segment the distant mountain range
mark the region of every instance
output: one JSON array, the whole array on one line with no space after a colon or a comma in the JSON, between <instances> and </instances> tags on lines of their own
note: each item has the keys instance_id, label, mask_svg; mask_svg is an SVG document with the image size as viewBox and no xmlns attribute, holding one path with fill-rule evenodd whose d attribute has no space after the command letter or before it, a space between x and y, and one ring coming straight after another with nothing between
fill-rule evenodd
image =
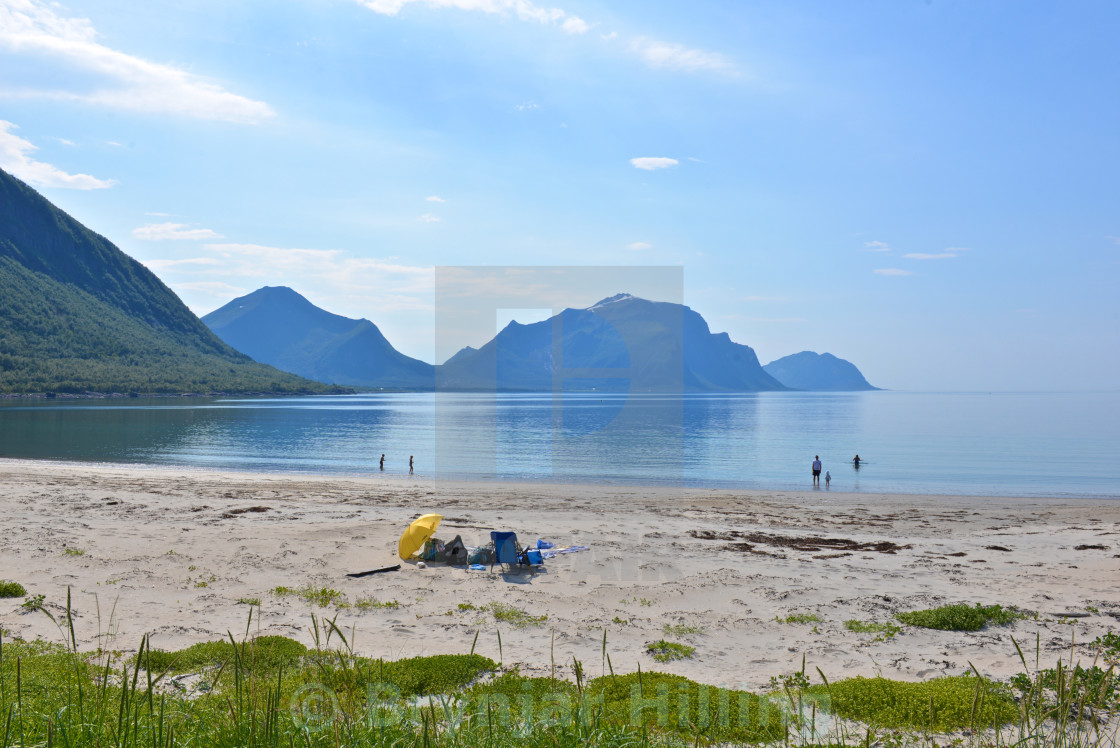
<instances>
[{"instance_id":1,"label":"distant mountain range","mask_svg":"<svg viewBox=\"0 0 1120 748\"><path fill-rule=\"evenodd\" d=\"M202 317L202 321L227 344L259 361L310 379L340 385L409 390L432 390L434 386L434 368L431 364L408 357L394 349L374 324L366 319L356 320L330 313L314 305L289 287L265 287L237 299Z\"/></svg>"},{"instance_id":2,"label":"distant mountain range","mask_svg":"<svg viewBox=\"0 0 1120 748\"><path fill-rule=\"evenodd\" d=\"M788 387L799 390L816 391L855 391L880 389L869 384L857 367L849 362L827 353L819 354L809 351L805 351L778 359L764 366L765 371Z\"/></svg>"},{"instance_id":3,"label":"distant mountain range","mask_svg":"<svg viewBox=\"0 0 1120 748\"><path fill-rule=\"evenodd\" d=\"M0 169L0 393L194 393L227 392L310 393L336 390L253 361L222 342L150 271L102 237L89 230L19 180Z\"/></svg>"},{"instance_id":4,"label":"distant mountain range","mask_svg":"<svg viewBox=\"0 0 1120 748\"><path fill-rule=\"evenodd\" d=\"M700 314L680 304L650 301L621 293L585 309L567 309L548 320L526 325L512 322L480 349L463 349L437 370L437 385L440 389L518 391L580 390L650 392L695 392L783 390L787 388L763 370L752 348L732 342L726 333L713 334Z\"/></svg>"},{"instance_id":5,"label":"distant mountain range","mask_svg":"<svg viewBox=\"0 0 1120 748\"><path fill-rule=\"evenodd\" d=\"M838 390L873 389L853 365L828 354L801 353L762 367L752 348L732 341L726 333L713 334L702 316L685 306L619 294L585 309L566 309L548 320L526 325L513 321L481 348L464 347L439 367L411 358L395 350L371 321L346 318L320 309L289 287L266 287L235 300L202 318L225 342L261 362L320 381L359 387L410 390L529 392L551 391L658 392L745 392L808 389Z\"/></svg>"}]
</instances>

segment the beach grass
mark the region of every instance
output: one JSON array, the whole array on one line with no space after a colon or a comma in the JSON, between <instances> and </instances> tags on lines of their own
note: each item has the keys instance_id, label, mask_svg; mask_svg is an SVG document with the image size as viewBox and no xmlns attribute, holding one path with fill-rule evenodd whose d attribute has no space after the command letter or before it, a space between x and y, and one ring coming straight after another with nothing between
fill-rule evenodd
<instances>
[{"instance_id":1,"label":"beach grass","mask_svg":"<svg viewBox=\"0 0 1120 748\"><path fill-rule=\"evenodd\" d=\"M904 624L924 628L953 631L979 631L989 624L1004 625L1024 617L1024 614L1012 608L1005 608L997 604L988 606L961 604L951 604L935 608L898 613L896 618Z\"/></svg>"},{"instance_id":2,"label":"beach grass","mask_svg":"<svg viewBox=\"0 0 1120 748\"><path fill-rule=\"evenodd\" d=\"M12 581L0 580L0 599L5 598L14 598L27 596L27 592L23 585L17 582Z\"/></svg>"},{"instance_id":3,"label":"beach grass","mask_svg":"<svg viewBox=\"0 0 1120 748\"><path fill-rule=\"evenodd\" d=\"M695 654L696 648L689 645L662 639L646 645L646 650L656 661L664 663L689 658Z\"/></svg>"},{"instance_id":4,"label":"beach grass","mask_svg":"<svg viewBox=\"0 0 1120 748\"><path fill-rule=\"evenodd\" d=\"M310 605L322 608L334 607L339 609L350 607L342 591L327 587L316 587L309 582L300 588L293 588L285 586L278 586L271 591L278 597L286 597L293 596L301 599Z\"/></svg>"},{"instance_id":5,"label":"beach grass","mask_svg":"<svg viewBox=\"0 0 1120 748\"><path fill-rule=\"evenodd\" d=\"M871 633L876 635L872 641L885 641L890 639L901 632L901 628L891 623L865 622L854 619L846 620L844 625L847 630L856 633Z\"/></svg>"},{"instance_id":6,"label":"beach grass","mask_svg":"<svg viewBox=\"0 0 1120 748\"><path fill-rule=\"evenodd\" d=\"M480 655L437 655L389 661L356 656L350 640L333 620L312 616L313 647L281 636L233 637L169 651L152 649L144 636L136 654L127 657L105 647L80 652L68 600L65 615L56 620L64 643L26 642L0 632L0 746L201 746L253 748L383 746L438 748L595 745L610 748L662 746L767 744L919 746L950 744L970 748L1000 745L1094 748L1115 745L1120 683L1114 667L1084 666L1073 660L1048 668L1030 667L1015 641L1024 672L1007 683L992 681L976 672L915 683L879 678L850 678L810 684L803 659L801 672L776 681L772 692L758 694L706 685L673 673L641 672L585 680L581 662L572 660L573 681L524 675ZM246 633L257 610L251 607Z\"/></svg>"}]
</instances>

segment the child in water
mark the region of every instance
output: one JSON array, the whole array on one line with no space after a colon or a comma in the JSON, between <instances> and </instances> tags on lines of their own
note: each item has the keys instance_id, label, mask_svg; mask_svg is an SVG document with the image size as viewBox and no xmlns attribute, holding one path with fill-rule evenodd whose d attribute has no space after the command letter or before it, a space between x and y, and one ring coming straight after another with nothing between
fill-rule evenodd
<instances>
[{"instance_id":1,"label":"child in water","mask_svg":"<svg viewBox=\"0 0 1120 748\"><path fill-rule=\"evenodd\" d=\"M829 488L830 481L831 479L830 472L826 471L825 475L825 479L826 489Z\"/></svg>"}]
</instances>

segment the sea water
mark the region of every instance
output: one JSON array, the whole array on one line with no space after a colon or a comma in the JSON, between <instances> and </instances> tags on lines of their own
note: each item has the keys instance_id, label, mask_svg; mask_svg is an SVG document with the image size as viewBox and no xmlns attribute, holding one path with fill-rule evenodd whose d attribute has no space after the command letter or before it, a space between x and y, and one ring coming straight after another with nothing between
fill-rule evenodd
<instances>
[{"instance_id":1,"label":"sea water","mask_svg":"<svg viewBox=\"0 0 1120 748\"><path fill-rule=\"evenodd\" d=\"M853 393L770 393L664 396L655 395L386 393L286 398L175 398L35 401L11 400L0 403L0 457L163 465L228 470L357 475L377 473L384 453L386 476L406 476L411 455L419 477L467 480L512 480L762 489L811 489L810 465L817 454L832 477L830 491L1023 496L1120 497L1120 393L925 393L880 391ZM858 452L863 461L857 471L851 460Z\"/></svg>"}]
</instances>

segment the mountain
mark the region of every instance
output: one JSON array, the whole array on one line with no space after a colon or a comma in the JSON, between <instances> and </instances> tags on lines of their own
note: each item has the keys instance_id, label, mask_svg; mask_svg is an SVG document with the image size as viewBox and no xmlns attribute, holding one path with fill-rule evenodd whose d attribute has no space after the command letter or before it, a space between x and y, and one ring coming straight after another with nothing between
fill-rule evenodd
<instances>
[{"instance_id":1,"label":"mountain","mask_svg":"<svg viewBox=\"0 0 1120 748\"><path fill-rule=\"evenodd\" d=\"M854 391L879 389L869 384L856 366L829 353L819 354L809 351L802 351L776 360L764 366L764 370L783 384L792 389L811 391Z\"/></svg>"},{"instance_id":2,"label":"mountain","mask_svg":"<svg viewBox=\"0 0 1120 748\"><path fill-rule=\"evenodd\" d=\"M0 169L0 393L95 392L177 393L240 392L301 393L327 391L326 387L254 362L223 343L151 272L101 236L86 228L18 179Z\"/></svg>"},{"instance_id":3,"label":"mountain","mask_svg":"<svg viewBox=\"0 0 1120 748\"><path fill-rule=\"evenodd\" d=\"M752 348L731 341L727 333L713 334L702 316L683 305L645 300L626 294L617 294L586 309L566 309L551 319L527 325L512 322L482 348L461 350L437 369L437 387L442 390L552 391L556 385L565 390L656 392L731 392L787 389L763 370ZM559 353L560 361L554 361L554 351Z\"/></svg>"},{"instance_id":4,"label":"mountain","mask_svg":"<svg viewBox=\"0 0 1120 748\"><path fill-rule=\"evenodd\" d=\"M234 300L203 317L202 321L225 342L256 360L305 377L340 385L419 390L431 390L434 386L434 367L430 364L408 357L394 349L374 323L364 319L356 320L330 313L314 305L289 287L265 287Z\"/></svg>"}]
</instances>

